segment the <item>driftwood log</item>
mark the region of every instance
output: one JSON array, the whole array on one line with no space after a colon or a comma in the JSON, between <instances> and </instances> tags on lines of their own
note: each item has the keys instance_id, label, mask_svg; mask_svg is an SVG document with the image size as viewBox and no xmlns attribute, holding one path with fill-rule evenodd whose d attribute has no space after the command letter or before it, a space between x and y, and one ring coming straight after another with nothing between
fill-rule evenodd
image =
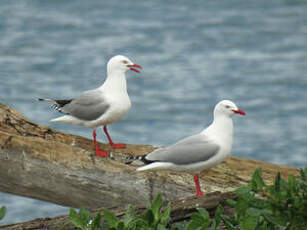
<instances>
[{"instance_id":1,"label":"driftwood log","mask_svg":"<svg viewBox=\"0 0 307 230\"><path fill-rule=\"evenodd\" d=\"M160 192L165 200L174 200L183 199L194 195L195 191L192 175L185 173L161 172L149 172L137 173L134 166L126 166L125 161L126 155L142 155L152 151L155 147L148 145L128 145L126 149L120 150L112 150L109 145L101 144L101 147L112 152L112 158L95 158L92 140L54 130L49 127L39 125L27 119L21 114L10 107L0 103L0 191L20 195L72 207L85 207L89 209L115 207L124 207L128 204L144 206ZM291 174L298 175L299 169L267 163L255 160L230 157L216 168L203 171L200 178L202 189L204 193L219 191L223 193L233 190L239 186L248 183L253 172L258 167L262 167L263 175L266 182L271 183L278 170L284 178Z\"/></svg>"}]
</instances>

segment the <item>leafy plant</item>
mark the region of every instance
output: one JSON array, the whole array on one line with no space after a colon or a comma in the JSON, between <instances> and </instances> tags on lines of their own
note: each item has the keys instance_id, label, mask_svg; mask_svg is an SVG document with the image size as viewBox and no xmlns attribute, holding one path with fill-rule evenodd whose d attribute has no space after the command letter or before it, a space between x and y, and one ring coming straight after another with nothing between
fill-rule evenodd
<instances>
[{"instance_id":1,"label":"leafy plant","mask_svg":"<svg viewBox=\"0 0 307 230\"><path fill-rule=\"evenodd\" d=\"M137 230L141 229L146 230L153 229L162 230L166 229L166 227L170 220L170 213L171 209L170 202L164 210L162 209L163 203L160 193L155 199L152 204L148 206L144 214L137 215L133 207L129 206L123 220L121 220L117 217L111 212L107 210L103 210L103 220L101 220L101 216L99 212L93 219L88 211L82 208L80 210L78 214L74 209L70 209L70 218L75 227L77 227L83 230L105 229L112 230Z\"/></svg>"},{"instance_id":2,"label":"leafy plant","mask_svg":"<svg viewBox=\"0 0 307 230\"><path fill-rule=\"evenodd\" d=\"M221 205L219 205L216 210L215 214L215 218L211 219L208 212L204 209L203 208L199 208L197 213L193 213L189 222L186 222L182 224L177 225L177 229L180 230L216 230L220 223L222 219L222 217L223 209Z\"/></svg>"},{"instance_id":3,"label":"leafy plant","mask_svg":"<svg viewBox=\"0 0 307 230\"><path fill-rule=\"evenodd\" d=\"M251 181L248 186L239 187L235 192L238 197L237 201L228 201L229 204L235 208L235 215L232 217L224 217L223 221L229 230L233 229L234 226L240 226L240 229L247 230L302 230L307 229L307 168L306 168L300 172L300 178L296 179L293 175L289 175L288 182L281 178L280 173L277 174L273 185L266 185L262 178L262 172L260 167L254 173Z\"/></svg>"},{"instance_id":4,"label":"leafy plant","mask_svg":"<svg viewBox=\"0 0 307 230\"><path fill-rule=\"evenodd\" d=\"M6 213L6 207L4 206L3 205L0 209L0 219L1 221L4 217Z\"/></svg>"},{"instance_id":5,"label":"leafy plant","mask_svg":"<svg viewBox=\"0 0 307 230\"><path fill-rule=\"evenodd\" d=\"M162 199L161 194L158 194L151 206L148 206L146 211L144 215L141 215L141 219L144 220L147 226L154 229L160 229L158 230L166 229L165 225L166 227L170 220L170 216L171 208L170 204L169 202L164 212L162 209L162 205L163 203Z\"/></svg>"},{"instance_id":6,"label":"leafy plant","mask_svg":"<svg viewBox=\"0 0 307 230\"><path fill-rule=\"evenodd\" d=\"M152 204L147 207L144 213L138 214L132 206L129 206L123 220L115 216L112 212L105 210L102 218L99 212L93 219L89 212L81 208L78 214L74 209L70 209L70 218L75 226L81 229L96 230L163 230L169 229L176 230L215 230L222 224L229 230L307 230L307 168L301 170L299 179L292 175L288 176L288 182L281 178L280 173L277 174L273 185L267 185L263 182L261 167L255 170L250 182L247 186L243 186L236 190L237 200L228 200L228 204L233 207L235 212L232 216L223 215L223 207L219 205L216 210L214 217L210 218L209 213L204 209L200 208L197 212L192 214L189 221L177 225L173 227L170 226L170 220L171 207L169 202L165 209L160 193L155 199Z\"/></svg>"},{"instance_id":7,"label":"leafy plant","mask_svg":"<svg viewBox=\"0 0 307 230\"><path fill-rule=\"evenodd\" d=\"M88 230L105 229L103 225L105 223L101 222L101 217L100 213L96 213L98 214L93 218L92 219L90 212L84 209L85 208L80 208L79 213L77 213L74 209L70 208L70 211L69 216L71 220L75 227L76 227L83 230Z\"/></svg>"}]
</instances>

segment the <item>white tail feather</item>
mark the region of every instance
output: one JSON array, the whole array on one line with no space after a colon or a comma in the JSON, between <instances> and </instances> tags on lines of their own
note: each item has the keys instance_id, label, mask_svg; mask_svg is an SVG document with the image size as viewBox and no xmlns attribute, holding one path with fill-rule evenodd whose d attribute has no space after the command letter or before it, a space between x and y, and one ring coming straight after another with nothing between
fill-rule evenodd
<instances>
[{"instance_id":1,"label":"white tail feather","mask_svg":"<svg viewBox=\"0 0 307 230\"><path fill-rule=\"evenodd\" d=\"M66 116L63 116L50 120L52 122L58 122L69 123L73 123L74 119L70 116L68 115L64 115Z\"/></svg>"},{"instance_id":2,"label":"white tail feather","mask_svg":"<svg viewBox=\"0 0 307 230\"><path fill-rule=\"evenodd\" d=\"M172 168L172 166L175 164L168 162L153 162L155 163L151 163L147 165L137 168L137 171L156 170L160 170Z\"/></svg>"}]
</instances>

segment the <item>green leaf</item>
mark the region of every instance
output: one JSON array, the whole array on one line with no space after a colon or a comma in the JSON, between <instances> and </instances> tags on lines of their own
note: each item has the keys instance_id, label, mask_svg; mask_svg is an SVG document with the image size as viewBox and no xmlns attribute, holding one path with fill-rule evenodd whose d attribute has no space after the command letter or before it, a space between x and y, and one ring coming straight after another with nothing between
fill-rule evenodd
<instances>
[{"instance_id":1,"label":"green leaf","mask_svg":"<svg viewBox=\"0 0 307 230\"><path fill-rule=\"evenodd\" d=\"M137 218L132 222L129 224L129 228L127 229L132 230L145 229L149 229L149 225L150 226L146 220L145 222L145 215L143 215Z\"/></svg>"},{"instance_id":2,"label":"green leaf","mask_svg":"<svg viewBox=\"0 0 307 230\"><path fill-rule=\"evenodd\" d=\"M0 219L1 221L4 217L6 213L6 207L4 206L2 206L0 210Z\"/></svg>"},{"instance_id":3,"label":"green leaf","mask_svg":"<svg viewBox=\"0 0 307 230\"><path fill-rule=\"evenodd\" d=\"M117 226L116 229L117 230L124 230L125 228L125 227L124 223L120 221Z\"/></svg>"},{"instance_id":4,"label":"green leaf","mask_svg":"<svg viewBox=\"0 0 307 230\"><path fill-rule=\"evenodd\" d=\"M210 230L216 230L217 226L217 223L215 219L212 221L212 222Z\"/></svg>"},{"instance_id":5,"label":"green leaf","mask_svg":"<svg viewBox=\"0 0 307 230\"><path fill-rule=\"evenodd\" d=\"M202 228L208 227L210 222L210 217L208 212L206 212L208 211L202 208L199 208L198 211L199 215L202 219L202 225L201 223Z\"/></svg>"},{"instance_id":6,"label":"green leaf","mask_svg":"<svg viewBox=\"0 0 307 230\"><path fill-rule=\"evenodd\" d=\"M104 220L108 223L109 227L114 228L118 227L117 226L119 221L117 217L111 212L107 210L104 210Z\"/></svg>"},{"instance_id":7,"label":"green leaf","mask_svg":"<svg viewBox=\"0 0 307 230\"><path fill-rule=\"evenodd\" d=\"M189 223L186 225L184 229L187 230L192 230L199 229L201 225L201 223L197 221L195 221L191 219Z\"/></svg>"},{"instance_id":8,"label":"green leaf","mask_svg":"<svg viewBox=\"0 0 307 230\"><path fill-rule=\"evenodd\" d=\"M191 215L191 219L192 221L195 225L195 226L199 227L202 226L203 222L204 224L204 218L200 215L198 213L194 213Z\"/></svg>"},{"instance_id":9,"label":"green leaf","mask_svg":"<svg viewBox=\"0 0 307 230\"><path fill-rule=\"evenodd\" d=\"M153 214L155 218L155 219L159 219L159 215L161 207L162 207L162 203L163 203L161 194L158 194L153 202L151 207Z\"/></svg>"},{"instance_id":10,"label":"green leaf","mask_svg":"<svg viewBox=\"0 0 307 230\"><path fill-rule=\"evenodd\" d=\"M183 223L178 224L177 222L176 227L175 229L178 230L188 230L189 222L184 221Z\"/></svg>"},{"instance_id":11,"label":"green leaf","mask_svg":"<svg viewBox=\"0 0 307 230\"><path fill-rule=\"evenodd\" d=\"M128 225L136 219L136 214L134 208L130 205L129 204L127 210L125 214L124 221L123 221L125 226L130 226Z\"/></svg>"},{"instance_id":12,"label":"green leaf","mask_svg":"<svg viewBox=\"0 0 307 230\"><path fill-rule=\"evenodd\" d=\"M154 223L154 217L153 213L151 209L147 209L147 210L144 216L143 215L143 219L147 224L148 226L152 226Z\"/></svg>"},{"instance_id":13,"label":"green leaf","mask_svg":"<svg viewBox=\"0 0 307 230\"><path fill-rule=\"evenodd\" d=\"M291 189L294 190L296 186L297 182L294 176L295 175L289 175L288 178L288 182Z\"/></svg>"},{"instance_id":14,"label":"green leaf","mask_svg":"<svg viewBox=\"0 0 307 230\"><path fill-rule=\"evenodd\" d=\"M240 226L241 226L243 230L255 230L257 225L257 223L255 219L256 218L254 218L250 216L247 216L241 221Z\"/></svg>"},{"instance_id":15,"label":"green leaf","mask_svg":"<svg viewBox=\"0 0 307 230\"><path fill-rule=\"evenodd\" d=\"M258 209L262 209L261 210L270 208L270 205L267 200L263 199L259 199L255 197L254 197L250 200L249 201L249 206L251 206Z\"/></svg>"},{"instance_id":16,"label":"green leaf","mask_svg":"<svg viewBox=\"0 0 307 230\"><path fill-rule=\"evenodd\" d=\"M79 216L81 220L84 224L87 224L92 218L89 212L89 210L88 212L85 208L81 207L79 211Z\"/></svg>"},{"instance_id":17,"label":"green leaf","mask_svg":"<svg viewBox=\"0 0 307 230\"><path fill-rule=\"evenodd\" d=\"M237 202L235 208L236 211L238 215L245 215L246 210L249 206L249 203L245 200L240 197Z\"/></svg>"},{"instance_id":18,"label":"green leaf","mask_svg":"<svg viewBox=\"0 0 307 230\"><path fill-rule=\"evenodd\" d=\"M227 199L226 201L228 205L232 206L233 207L236 205L236 201L235 201L231 199Z\"/></svg>"},{"instance_id":19,"label":"green leaf","mask_svg":"<svg viewBox=\"0 0 307 230\"><path fill-rule=\"evenodd\" d=\"M160 230L166 230L166 229L165 225L161 224L158 224L157 228L155 229Z\"/></svg>"},{"instance_id":20,"label":"green leaf","mask_svg":"<svg viewBox=\"0 0 307 230\"><path fill-rule=\"evenodd\" d=\"M277 227L280 226L285 226L287 225L287 221L283 218L283 216L266 215L265 216L264 214L264 218L269 222L275 226Z\"/></svg>"},{"instance_id":21,"label":"green leaf","mask_svg":"<svg viewBox=\"0 0 307 230\"><path fill-rule=\"evenodd\" d=\"M275 191L278 192L280 191L280 187L281 177L280 172L278 172L275 178L274 187L275 185Z\"/></svg>"},{"instance_id":22,"label":"green leaf","mask_svg":"<svg viewBox=\"0 0 307 230\"><path fill-rule=\"evenodd\" d=\"M262 191L262 189L266 186L262 178L262 170L261 168L257 168L254 173L252 177L252 179L250 183L251 189L254 191Z\"/></svg>"},{"instance_id":23,"label":"green leaf","mask_svg":"<svg viewBox=\"0 0 307 230\"><path fill-rule=\"evenodd\" d=\"M307 181L307 167L305 167L305 168L300 170L300 179L303 181Z\"/></svg>"},{"instance_id":24,"label":"green leaf","mask_svg":"<svg viewBox=\"0 0 307 230\"><path fill-rule=\"evenodd\" d=\"M96 229L94 230L99 229L103 229L103 223L101 219L101 214L98 212L95 217L91 223L91 224L88 225L89 229Z\"/></svg>"},{"instance_id":25,"label":"green leaf","mask_svg":"<svg viewBox=\"0 0 307 230\"><path fill-rule=\"evenodd\" d=\"M216 225L218 226L221 220L221 216L223 212L223 207L219 204L217 208L215 213L215 217Z\"/></svg>"},{"instance_id":26,"label":"green leaf","mask_svg":"<svg viewBox=\"0 0 307 230\"><path fill-rule=\"evenodd\" d=\"M72 208L70 208L70 210L69 215L70 219L74 225L74 226L83 229L81 228L85 227L85 225L81 219L78 213Z\"/></svg>"},{"instance_id":27,"label":"green leaf","mask_svg":"<svg viewBox=\"0 0 307 230\"><path fill-rule=\"evenodd\" d=\"M232 220L229 216L223 215L222 214L221 218L223 222L227 229L227 230L231 230L235 229L234 225L232 224Z\"/></svg>"},{"instance_id":28,"label":"green leaf","mask_svg":"<svg viewBox=\"0 0 307 230\"><path fill-rule=\"evenodd\" d=\"M255 218L258 218L262 215L263 211L263 210L252 207L248 208L247 207L246 213L247 215Z\"/></svg>"},{"instance_id":29,"label":"green leaf","mask_svg":"<svg viewBox=\"0 0 307 230\"><path fill-rule=\"evenodd\" d=\"M252 189L248 186L243 186L241 187L240 187L234 191L235 195L239 196L240 197L245 196L250 194L251 190Z\"/></svg>"},{"instance_id":30,"label":"green leaf","mask_svg":"<svg viewBox=\"0 0 307 230\"><path fill-rule=\"evenodd\" d=\"M75 220L79 219L79 216L77 212L72 208L70 208L69 215L69 216L71 220Z\"/></svg>"},{"instance_id":31,"label":"green leaf","mask_svg":"<svg viewBox=\"0 0 307 230\"><path fill-rule=\"evenodd\" d=\"M209 218L209 214L208 211L202 208L199 208L198 211L201 217L205 220L209 220L210 216Z\"/></svg>"},{"instance_id":32,"label":"green leaf","mask_svg":"<svg viewBox=\"0 0 307 230\"><path fill-rule=\"evenodd\" d=\"M163 214L161 214L160 221L162 224L167 225L170 220L171 206L169 202Z\"/></svg>"}]
</instances>

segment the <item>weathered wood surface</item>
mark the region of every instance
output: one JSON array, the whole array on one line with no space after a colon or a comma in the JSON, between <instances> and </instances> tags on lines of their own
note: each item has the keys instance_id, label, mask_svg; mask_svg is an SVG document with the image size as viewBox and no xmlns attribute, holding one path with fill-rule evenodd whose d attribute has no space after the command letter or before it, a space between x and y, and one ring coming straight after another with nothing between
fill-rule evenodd
<instances>
[{"instance_id":1,"label":"weathered wood surface","mask_svg":"<svg viewBox=\"0 0 307 230\"><path fill-rule=\"evenodd\" d=\"M27 119L7 105L0 104L0 191L34 198L72 207L78 207L82 206L90 209L102 207L118 206L122 207L128 204L139 205L144 205L158 193L162 193L164 199L171 200L182 199L194 195L195 191L192 175L185 173L164 172L148 173L136 173L135 167L124 165L123 154L141 155L152 151L155 147L147 145L129 145L125 150L113 150L107 145L101 144L102 148L112 151L114 158L98 158L94 156L93 141L85 138L57 131L48 127L39 125ZM249 181L254 170L258 167L262 167L265 180L270 183L277 171L281 172L282 176L286 177L289 173L297 175L299 169L252 160L233 157L229 157L226 161L214 169L203 171L200 177L203 193L218 191L224 192L230 191Z\"/></svg>"},{"instance_id":2,"label":"weathered wood surface","mask_svg":"<svg viewBox=\"0 0 307 230\"><path fill-rule=\"evenodd\" d=\"M226 205L226 200L235 198L231 192L222 193L218 192L213 192L215 193L210 193L200 199L195 196L184 199L173 201L171 203L172 210L171 215L171 224L173 224L184 221L189 219L191 213L196 212L199 207L205 208L213 217L216 208L220 203L224 208L224 213L228 215L232 213L232 209ZM59 228L61 229L70 230L74 229L74 227L69 219L68 215L63 215L52 218L40 218L22 223L11 224L0 226L0 229L11 230L17 230L24 229L22 230L39 229L46 229L51 230ZM124 207L109 208L117 217L122 218L124 217L126 210ZM135 208L137 213L144 213L145 209L145 206L140 206ZM93 217L99 212L103 215L102 211L104 210L103 208L101 209L91 211Z\"/></svg>"}]
</instances>

